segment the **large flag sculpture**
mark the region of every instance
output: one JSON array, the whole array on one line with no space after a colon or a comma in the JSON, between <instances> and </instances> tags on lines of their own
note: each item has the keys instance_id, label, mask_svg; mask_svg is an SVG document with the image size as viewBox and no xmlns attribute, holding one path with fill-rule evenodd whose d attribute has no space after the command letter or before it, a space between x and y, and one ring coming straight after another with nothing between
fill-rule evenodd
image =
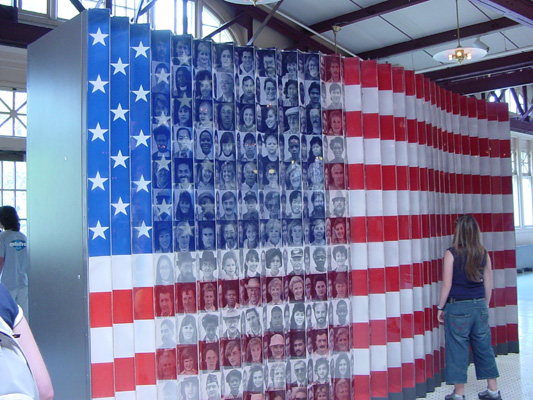
<instances>
[{"instance_id":1,"label":"large flag sculpture","mask_svg":"<svg viewBox=\"0 0 533 400\"><path fill-rule=\"evenodd\" d=\"M484 242L495 261L495 294L491 310L494 348L500 353L518 351L509 126L506 106L451 94L411 71L354 58L214 43L131 24L124 18L111 18L106 10L90 10L83 16L87 21L86 91L80 104L85 104L86 199L92 399L175 399L186 400L243 399L248 400L413 399L440 385L443 379L443 333L435 318L442 257L450 242L455 216L472 212L481 224Z\"/></svg>"}]
</instances>

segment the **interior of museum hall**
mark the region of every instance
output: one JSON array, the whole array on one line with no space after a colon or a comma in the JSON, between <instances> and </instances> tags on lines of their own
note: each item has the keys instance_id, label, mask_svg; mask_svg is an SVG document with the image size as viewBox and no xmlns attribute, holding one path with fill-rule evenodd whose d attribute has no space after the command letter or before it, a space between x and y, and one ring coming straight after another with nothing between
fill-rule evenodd
<instances>
[{"instance_id":1,"label":"interior of museum hall","mask_svg":"<svg viewBox=\"0 0 533 400\"><path fill-rule=\"evenodd\" d=\"M441 296L458 272L453 261L463 214L476 220L492 271L477 283L491 282L490 301L483 313L498 368L500 399L533 399L533 384L527 378L533 371L533 166L533 5L530 1L469 0L0 0L0 206L14 206L27 242L28 265L18 286L12 286L7 262L0 278L21 306L48 369L57 399L175 400L377 400L442 399L453 391L448 313L465 298L456 296L457 274L450 295ZM462 354L468 367L464 398L473 400L488 387L483 370L473 365L479 354L466 346Z\"/></svg>"}]
</instances>

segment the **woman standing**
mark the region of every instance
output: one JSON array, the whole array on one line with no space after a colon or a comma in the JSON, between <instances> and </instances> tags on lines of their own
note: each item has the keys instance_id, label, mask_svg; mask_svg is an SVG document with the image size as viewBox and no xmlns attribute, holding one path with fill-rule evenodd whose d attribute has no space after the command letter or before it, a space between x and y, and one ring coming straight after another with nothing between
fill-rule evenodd
<instances>
[{"instance_id":1,"label":"woman standing","mask_svg":"<svg viewBox=\"0 0 533 400\"><path fill-rule=\"evenodd\" d=\"M444 324L446 347L446 382L454 385L454 391L445 397L445 400L464 400L464 387L467 380L467 370L469 362L469 344L472 348L477 380L487 379L488 389L478 394L479 399L502 399L497 387L497 379L499 375L491 345L491 335L488 320L488 306L491 297L492 283L491 261L487 251L481 243L479 226L471 215L461 215L455 222L455 232L452 245L446 252L444 257L443 278L437 315L439 322Z\"/></svg>"},{"instance_id":2,"label":"woman standing","mask_svg":"<svg viewBox=\"0 0 533 400\"><path fill-rule=\"evenodd\" d=\"M15 208L8 206L2 206L0 209L0 228L4 230L0 234L0 280L2 284L6 286L12 296L21 307L27 319L29 318L28 307L28 272L27 239L25 235L20 232L20 221Z\"/></svg>"}]
</instances>

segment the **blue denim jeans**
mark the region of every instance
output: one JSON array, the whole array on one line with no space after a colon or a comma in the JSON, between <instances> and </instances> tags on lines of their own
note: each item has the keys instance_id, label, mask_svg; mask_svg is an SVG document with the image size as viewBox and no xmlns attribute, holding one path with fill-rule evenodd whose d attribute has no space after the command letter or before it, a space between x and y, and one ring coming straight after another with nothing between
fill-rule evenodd
<instances>
[{"instance_id":1,"label":"blue denim jeans","mask_svg":"<svg viewBox=\"0 0 533 400\"><path fill-rule=\"evenodd\" d=\"M488 307L484 298L447 303L444 313L445 338L446 378L447 385L467 383L467 370L469 362L469 345L471 345L477 380L495 378L499 376L491 343L491 334L488 319Z\"/></svg>"}]
</instances>

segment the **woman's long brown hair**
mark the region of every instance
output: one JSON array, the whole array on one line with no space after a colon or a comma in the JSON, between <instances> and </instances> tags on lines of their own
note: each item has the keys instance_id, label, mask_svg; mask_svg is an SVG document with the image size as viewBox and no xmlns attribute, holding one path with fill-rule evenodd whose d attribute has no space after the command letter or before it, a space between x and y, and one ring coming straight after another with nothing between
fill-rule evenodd
<instances>
[{"instance_id":1,"label":"woman's long brown hair","mask_svg":"<svg viewBox=\"0 0 533 400\"><path fill-rule=\"evenodd\" d=\"M479 282L482 277L483 265L487 252L485 248L481 243L481 238L479 226L475 218L470 215L460 215L455 222L455 232L452 244L455 250L466 257L465 270L467 278L472 281Z\"/></svg>"}]
</instances>

